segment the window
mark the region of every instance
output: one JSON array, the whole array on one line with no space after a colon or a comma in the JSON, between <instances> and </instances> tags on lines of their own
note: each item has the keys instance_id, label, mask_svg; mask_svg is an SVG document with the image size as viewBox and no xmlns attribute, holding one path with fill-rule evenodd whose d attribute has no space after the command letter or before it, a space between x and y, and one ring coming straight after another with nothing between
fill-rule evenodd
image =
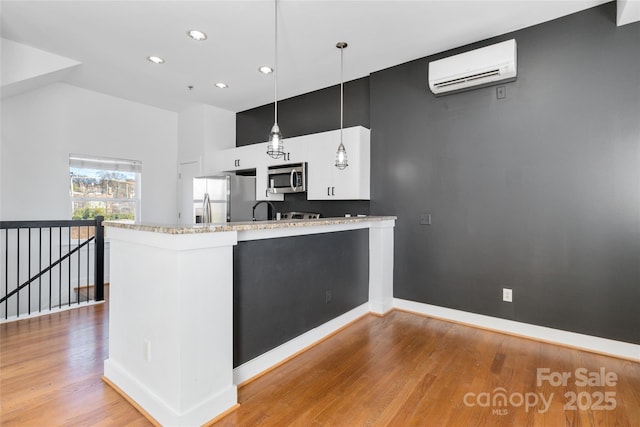
<instances>
[{"instance_id":1,"label":"window","mask_svg":"<svg viewBox=\"0 0 640 427\"><path fill-rule=\"evenodd\" d=\"M131 220L140 219L140 187L142 166L141 161L91 157L71 154L69 158L70 189L72 208L72 219L90 219L101 215L108 219L127 219Z\"/></svg>"}]
</instances>

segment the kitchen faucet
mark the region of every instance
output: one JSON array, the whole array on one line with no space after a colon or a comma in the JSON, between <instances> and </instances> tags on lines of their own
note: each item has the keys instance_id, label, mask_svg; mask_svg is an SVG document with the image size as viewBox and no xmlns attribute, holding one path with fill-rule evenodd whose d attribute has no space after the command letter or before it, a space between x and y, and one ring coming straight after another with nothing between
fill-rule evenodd
<instances>
[{"instance_id":1,"label":"kitchen faucet","mask_svg":"<svg viewBox=\"0 0 640 427\"><path fill-rule=\"evenodd\" d=\"M257 206L263 203L267 203L270 207L272 211L272 218L277 212L277 211L274 205L269 201L261 200L263 201L258 201L257 203L253 205L252 212L252 221L256 221L255 214L255 210ZM267 219L268 217L270 215L267 215Z\"/></svg>"}]
</instances>

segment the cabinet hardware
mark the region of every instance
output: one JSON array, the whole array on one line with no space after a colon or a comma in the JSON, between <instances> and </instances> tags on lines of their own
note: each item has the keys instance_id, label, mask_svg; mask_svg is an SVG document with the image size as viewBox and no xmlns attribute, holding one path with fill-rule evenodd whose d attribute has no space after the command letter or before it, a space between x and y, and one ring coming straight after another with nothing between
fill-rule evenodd
<instances>
[{"instance_id":1,"label":"cabinet hardware","mask_svg":"<svg viewBox=\"0 0 640 427\"><path fill-rule=\"evenodd\" d=\"M334 193L335 187L331 187L331 195L334 196L335 196L335 191Z\"/></svg>"},{"instance_id":2,"label":"cabinet hardware","mask_svg":"<svg viewBox=\"0 0 640 427\"><path fill-rule=\"evenodd\" d=\"M327 196L328 196L332 195L330 193L330 187L327 187Z\"/></svg>"}]
</instances>

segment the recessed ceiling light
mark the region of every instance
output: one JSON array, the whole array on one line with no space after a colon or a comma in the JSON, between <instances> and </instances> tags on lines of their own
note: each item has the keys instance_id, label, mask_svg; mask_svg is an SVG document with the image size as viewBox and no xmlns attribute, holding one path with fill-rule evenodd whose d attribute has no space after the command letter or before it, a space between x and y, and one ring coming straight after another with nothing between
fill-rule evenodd
<instances>
[{"instance_id":1,"label":"recessed ceiling light","mask_svg":"<svg viewBox=\"0 0 640 427\"><path fill-rule=\"evenodd\" d=\"M273 68L272 68L268 66L262 66L257 70L261 73L265 74L269 74L273 72L274 71Z\"/></svg>"},{"instance_id":2,"label":"recessed ceiling light","mask_svg":"<svg viewBox=\"0 0 640 427\"><path fill-rule=\"evenodd\" d=\"M188 36L197 41L207 40L207 36L205 33L198 30L190 30L188 31L187 32Z\"/></svg>"},{"instance_id":3,"label":"recessed ceiling light","mask_svg":"<svg viewBox=\"0 0 640 427\"><path fill-rule=\"evenodd\" d=\"M158 56L151 56L147 57L147 60L156 64L161 64L165 62L164 59Z\"/></svg>"},{"instance_id":4,"label":"recessed ceiling light","mask_svg":"<svg viewBox=\"0 0 640 427\"><path fill-rule=\"evenodd\" d=\"M228 85L222 82L219 82L215 84L216 87L222 89L223 89L228 87Z\"/></svg>"}]
</instances>

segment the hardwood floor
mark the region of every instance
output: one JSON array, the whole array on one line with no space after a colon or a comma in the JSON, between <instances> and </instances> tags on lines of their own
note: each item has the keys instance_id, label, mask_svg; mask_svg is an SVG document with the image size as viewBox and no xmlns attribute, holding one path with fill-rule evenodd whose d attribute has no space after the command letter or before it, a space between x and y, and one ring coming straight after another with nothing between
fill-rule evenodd
<instances>
[{"instance_id":1,"label":"hardwood floor","mask_svg":"<svg viewBox=\"0 0 640 427\"><path fill-rule=\"evenodd\" d=\"M383 318L369 315L306 352L239 389L240 408L217 422L215 426L364 426L640 426L640 364L490 332L402 312L396 310ZM5 426L147 426L151 424L128 403L101 380L103 360L107 357L107 314L105 305L84 308L49 316L0 325L0 388L1 404L0 425ZM593 377L603 369L609 377L609 386L580 386L581 368ZM548 368L551 379L556 380L554 373L571 372L566 385L555 385L547 379L537 386L537 368ZM564 408L573 395L564 393L576 393L576 410ZM498 406L499 398L502 394L507 397L506 406ZM618 377L613 385L612 372Z\"/></svg>"},{"instance_id":2,"label":"hardwood floor","mask_svg":"<svg viewBox=\"0 0 640 427\"><path fill-rule=\"evenodd\" d=\"M367 316L340 333L264 376L242 387L239 392L240 408L219 422L219 426L283 425L454 426L640 426L640 364L574 350L396 311L382 318ZM564 410L566 392L583 393L580 404L584 407L605 391L615 394L615 410ZM617 374L616 386L598 387L576 387L575 369L586 368L588 372L600 372L601 368ZM572 372L566 386L552 387L547 380L537 388L537 368L549 368L549 372ZM493 396L499 393L499 386L513 403L506 406L492 406ZM534 407L521 406L520 396L534 404L534 392L540 402ZM541 401L540 393L550 405L544 406Z\"/></svg>"},{"instance_id":3,"label":"hardwood floor","mask_svg":"<svg viewBox=\"0 0 640 427\"><path fill-rule=\"evenodd\" d=\"M101 380L104 359L108 356L108 329L107 304L102 304L0 325L0 391L1 403L0 426L147 426L151 425L140 413Z\"/></svg>"}]
</instances>

